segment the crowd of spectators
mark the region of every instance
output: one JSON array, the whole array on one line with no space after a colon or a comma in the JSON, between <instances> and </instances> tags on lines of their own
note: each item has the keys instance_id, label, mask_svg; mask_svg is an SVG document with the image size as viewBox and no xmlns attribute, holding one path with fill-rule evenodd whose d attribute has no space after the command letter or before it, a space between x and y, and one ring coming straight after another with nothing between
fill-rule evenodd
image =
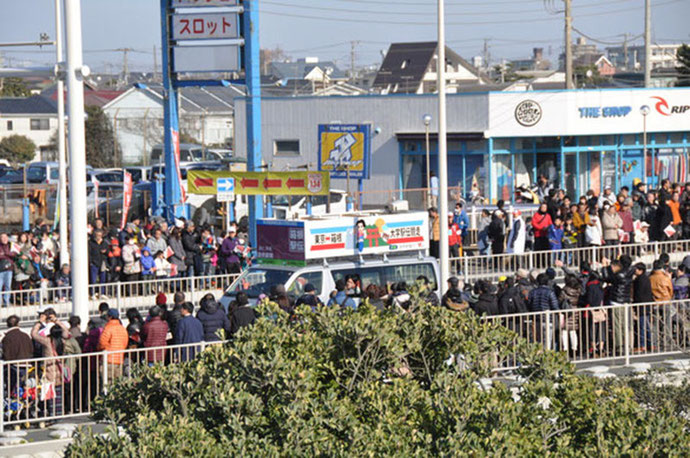
<instances>
[{"instance_id":1,"label":"crowd of spectators","mask_svg":"<svg viewBox=\"0 0 690 458\"><path fill-rule=\"evenodd\" d=\"M191 221L178 220L172 227L163 218L154 218L145 222L135 219L125 225L123 230L105 227L102 219L96 219L88 228L89 278L92 285L118 282L212 275L227 273L239 273L249 263L251 258L246 226L233 222L226 231L220 231L209 225L198 227ZM39 219L31 231L12 234L0 233L0 291L4 291L1 300L3 306L37 302L35 295L27 293L11 295L8 291L24 291L52 287L71 287L71 273L69 264L59 259L60 247L59 233ZM61 301L70 298L69 290L55 292ZM92 288L93 297L106 294L101 288Z\"/></svg>"}]
</instances>

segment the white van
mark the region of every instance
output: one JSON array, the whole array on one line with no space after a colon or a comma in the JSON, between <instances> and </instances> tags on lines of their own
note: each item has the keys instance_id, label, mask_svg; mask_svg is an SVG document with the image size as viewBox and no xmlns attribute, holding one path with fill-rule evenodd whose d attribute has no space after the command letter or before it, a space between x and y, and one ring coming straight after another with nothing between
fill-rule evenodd
<instances>
[{"instance_id":1,"label":"white van","mask_svg":"<svg viewBox=\"0 0 690 458\"><path fill-rule=\"evenodd\" d=\"M410 252L401 256L369 256L361 259L355 258L330 262L316 261L303 267L282 266L268 264L264 265L258 264L243 272L227 290L220 300L221 305L226 309L240 291L246 292L251 304L255 304L261 294L269 295L271 286L279 284L284 285L290 297L295 300L302 295L304 286L308 283L313 284L321 300L325 305L329 300L331 292L335 290L335 282L339 279L354 276L359 279L360 293L351 296L357 305L362 299L362 294L370 284L384 286L403 281L410 285L414 283L418 277L423 276L429 280L434 291L440 299L439 281L440 273L436 258L423 256L421 251L417 256Z\"/></svg>"}]
</instances>

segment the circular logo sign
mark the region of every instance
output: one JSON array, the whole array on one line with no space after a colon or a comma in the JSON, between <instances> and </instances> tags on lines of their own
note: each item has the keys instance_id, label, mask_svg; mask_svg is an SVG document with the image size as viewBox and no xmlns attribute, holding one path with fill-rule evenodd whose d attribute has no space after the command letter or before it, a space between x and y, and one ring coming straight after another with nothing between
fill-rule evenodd
<instances>
[{"instance_id":1,"label":"circular logo sign","mask_svg":"<svg viewBox=\"0 0 690 458\"><path fill-rule=\"evenodd\" d=\"M518 123L526 127L530 127L536 125L540 120L542 116L542 110L539 104L532 100L525 100L518 104L515 110L515 117Z\"/></svg>"}]
</instances>

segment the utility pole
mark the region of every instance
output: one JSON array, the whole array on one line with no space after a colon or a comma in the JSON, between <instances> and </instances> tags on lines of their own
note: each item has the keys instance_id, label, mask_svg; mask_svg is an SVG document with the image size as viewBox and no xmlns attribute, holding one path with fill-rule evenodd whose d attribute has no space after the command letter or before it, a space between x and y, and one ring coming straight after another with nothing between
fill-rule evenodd
<instances>
[{"instance_id":1,"label":"utility pole","mask_svg":"<svg viewBox=\"0 0 690 458\"><path fill-rule=\"evenodd\" d=\"M565 67L566 89L573 89L573 66L572 43L572 37L571 39L572 29L571 0L564 0L565 6Z\"/></svg>"},{"instance_id":2,"label":"utility pole","mask_svg":"<svg viewBox=\"0 0 690 458\"><path fill-rule=\"evenodd\" d=\"M64 0L67 56L66 77L68 96L69 149L70 159L69 177L70 187L70 201L71 243L72 299L73 314L80 317L83 323L89 320L88 276L87 217L85 210L87 206L86 191L85 127L83 79L90 74L89 68L83 65L80 0Z\"/></svg>"},{"instance_id":3,"label":"utility pole","mask_svg":"<svg viewBox=\"0 0 690 458\"><path fill-rule=\"evenodd\" d=\"M67 170L65 140L65 121L64 88L63 48L62 31L62 9L61 0L55 0L55 19L56 33L55 37L56 45L56 62L60 69L57 76L57 87L56 94L57 98L58 120L58 132L57 136L58 154L59 187L58 194L59 218L60 256L60 263L65 264L69 262L68 215L67 188Z\"/></svg>"},{"instance_id":4,"label":"utility pole","mask_svg":"<svg viewBox=\"0 0 690 458\"><path fill-rule=\"evenodd\" d=\"M645 27L644 31L645 53L644 82L644 87L651 87L651 0L645 0Z\"/></svg>"},{"instance_id":5,"label":"utility pole","mask_svg":"<svg viewBox=\"0 0 690 458\"><path fill-rule=\"evenodd\" d=\"M489 43L488 45L489 39L487 38L484 39L483 54L483 65L488 73L490 56L489 53Z\"/></svg>"},{"instance_id":6,"label":"utility pole","mask_svg":"<svg viewBox=\"0 0 690 458\"><path fill-rule=\"evenodd\" d=\"M155 44L153 46L153 68L152 79L153 81L157 81L157 71L158 67L157 58L157 48Z\"/></svg>"},{"instance_id":7,"label":"utility pole","mask_svg":"<svg viewBox=\"0 0 690 458\"><path fill-rule=\"evenodd\" d=\"M355 76L355 71L356 51L356 46L361 42L357 41L351 41L350 63L350 79L353 80Z\"/></svg>"},{"instance_id":8,"label":"utility pole","mask_svg":"<svg viewBox=\"0 0 690 458\"><path fill-rule=\"evenodd\" d=\"M440 291L445 291L450 274L449 243L447 232L448 191L447 148L446 127L446 83L445 72L446 68L445 55L445 25L444 0L438 0L438 47L437 52L438 100L439 115L438 134L438 164L439 186L439 210L440 238L439 245L441 280L439 287Z\"/></svg>"},{"instance_id":9,"label":"utility pole","mask_svg":"<svg viewBox=\"0 0 690 458\"><path fill-rule=\"evenodd\" d=\"M125 87L128 83L129 72L128 65L128 53L134 49L130 48L119 48L115 50L123 53L122 77L122 82Z\"/></svg>"},{"instance_id":10,"label":"utility pole","mask_svg":"<svg viewBox=\"0 0 690 458\"><path fill-rule=\"evenodd\" d=\"M629 64L628 53L628 33L625 33L624 36L623 48L624 58L624 68L627 72Z\"/></svg>"}]
</instances>

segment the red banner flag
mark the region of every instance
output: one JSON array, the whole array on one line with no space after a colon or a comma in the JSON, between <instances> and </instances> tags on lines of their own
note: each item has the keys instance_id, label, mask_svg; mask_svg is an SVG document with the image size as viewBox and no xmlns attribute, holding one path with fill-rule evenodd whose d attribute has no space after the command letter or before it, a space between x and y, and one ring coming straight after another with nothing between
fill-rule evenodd
<instances>
[{"instance_id":1,"label":"red banner flag","mask_svg":"<svg viewBox=\"0 0 690 458\"><path fill-rule=\"evenodd\" d=\"M127 222L128 213L130 208L132 198L133 188L132 182L132 178L131 174L125 171L123 174L123 199L122 218L120 228L120 230L123 230Z\"/></svg>"}]
</instances>

